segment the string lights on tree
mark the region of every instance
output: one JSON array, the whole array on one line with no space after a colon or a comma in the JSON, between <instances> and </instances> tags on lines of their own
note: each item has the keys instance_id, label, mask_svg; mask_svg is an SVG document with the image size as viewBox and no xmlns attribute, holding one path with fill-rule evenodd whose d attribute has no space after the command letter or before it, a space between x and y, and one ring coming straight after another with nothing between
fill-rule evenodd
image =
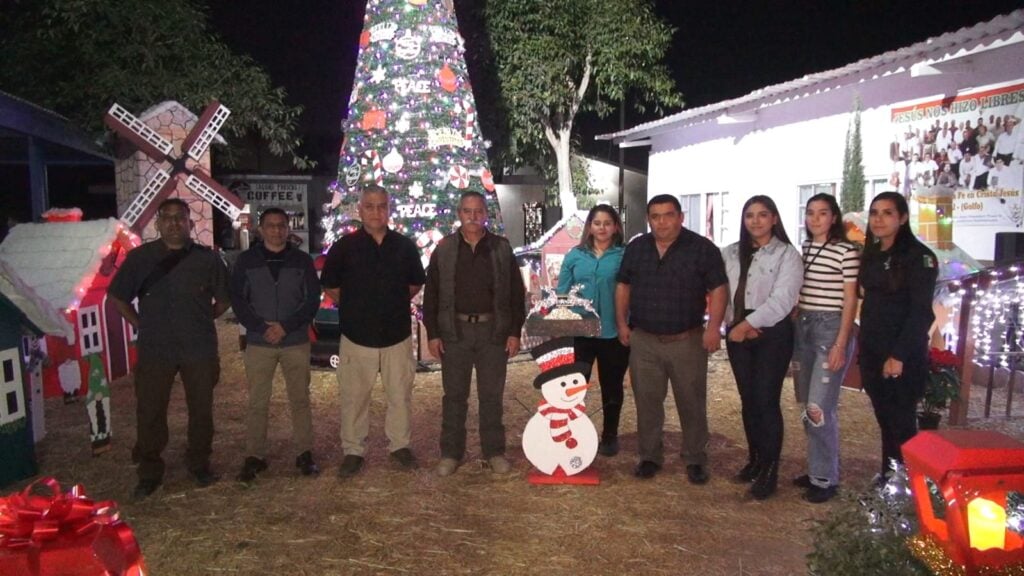
<instances>
[{"instance_id":1,"label":"string lights on tree","mask_svg":"<svg viewBox=\"0 0 1024 576\"><path fill-rule=\"evenodd\" d=\"M354 83L343 129L345 136L341 147L337 182L331 186L331 199L324 216L325 248L359 225L356 207L361 186L369 184L384 186L391 196L391 227L415 239L426 261L438 240L453 230L458 199L462 193L473 190L486 196L492 228L501 229L493 177L487 163L484 142L478 129L476 108L464 57L463 38L459 35L453 3L445 0L368 0Z\"/></svg>"}]
</instances>

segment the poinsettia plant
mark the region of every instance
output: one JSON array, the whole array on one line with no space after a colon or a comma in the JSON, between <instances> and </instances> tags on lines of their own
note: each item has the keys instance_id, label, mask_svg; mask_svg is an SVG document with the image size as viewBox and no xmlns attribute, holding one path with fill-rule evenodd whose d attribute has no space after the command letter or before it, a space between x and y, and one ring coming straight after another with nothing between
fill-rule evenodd
<instances>
[{"instance_id":1,"label":"poinsettia plant","mask_svg":"<svg viewBox=\"0 0 1024 576\"><path fill-rule=\"evenodd\" d=\"M959 398L961 383L959 370L961 363L959 357L951 351L932 347L929 352L929 369L928 382L921 404L922 412L936 414L940 410L946 408L950 402Z\"/></svg>"}]
</instances>

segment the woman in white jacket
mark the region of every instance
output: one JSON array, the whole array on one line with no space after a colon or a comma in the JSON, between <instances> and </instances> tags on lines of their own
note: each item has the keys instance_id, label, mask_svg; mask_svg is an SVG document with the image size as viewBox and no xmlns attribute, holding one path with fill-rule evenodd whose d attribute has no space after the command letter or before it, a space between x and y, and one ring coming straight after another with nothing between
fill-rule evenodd
<instances>
[{"instance_id":1,"label":"woman in white jacket","mask_svg":"<svg viewBox=\"0 0 1024 576\"><path fill-rule=\"evenodd\" d=\"M776 491L783 432L783 422L780 400L783 383L794 348L794 328L790 315L798 300L803 274L800 254L789 241L774 201L760 194L749 199L743 207L740 240L723 251L730 287L731 300L726 316L728 326L727 349L741 399L743 424L748 446L749 460L735 477L742 482L753 482L749 492L756 499L765 499Z\"/></svg>"}]
</instances>

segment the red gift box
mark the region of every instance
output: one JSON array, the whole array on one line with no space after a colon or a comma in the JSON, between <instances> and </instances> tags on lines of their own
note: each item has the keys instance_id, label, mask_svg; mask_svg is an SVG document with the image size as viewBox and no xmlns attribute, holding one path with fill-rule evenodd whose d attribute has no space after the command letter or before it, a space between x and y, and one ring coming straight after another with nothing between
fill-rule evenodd
<instances>
[{"instance_id":1,"label":"red gift box","mask_svg":"<svg viewBox=\"0 0 1024 576\"><path fill-rule=\"evenodd\" d=\"M54 478L44 478L26 487L22 492L0 499L0 563L6 576L145 576L139 547L129 526L120 520L114 501L95 502L86 496L82 486L76 485L64 494ZM35 494L39 489L48 493L43 495Z\"/></svg>"}]
</instances>

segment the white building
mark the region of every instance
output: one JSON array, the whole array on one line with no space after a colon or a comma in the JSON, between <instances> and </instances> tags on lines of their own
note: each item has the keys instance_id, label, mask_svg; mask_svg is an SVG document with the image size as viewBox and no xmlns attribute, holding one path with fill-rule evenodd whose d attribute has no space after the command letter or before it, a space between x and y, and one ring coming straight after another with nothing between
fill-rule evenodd
<instances>
[{"instance_id":1,"label":"white building","mask_svg":"<svg viewBox=\"0 0 1024 576\"><path fill-rule=\"evenodd\" d=\"M932 153L937 159L957 160L965 133L975 143L979 117L989 132L1003 134L1002 152L1012 148L1005 166L996 166L996 139L987 142L993 153L984 164L991 177L987 182L967 173L958 183L954 207L954 241L977 259L992 259L995 232L1024 231L1024 209L1021 204L1024 140L1019 136L1024 126L1008 130L1005 125L1024 116L1024 9L839 68L760 89L740 98L692 109L618 133L599 136L625 146L651 146L647 197L666 193L679 196L686 213L686 226L723 244L737 240L743 202L754 194L767 194L776 201L791 237L800 238L805 200L816 192L831 192L840 197L845 141L856 98L861 102L863 166L868 184L864 194L868 203L876 192L898 189L906 193L936 184L939 174L904 161L897 156Z\"/></svg>"}]
</instances>

